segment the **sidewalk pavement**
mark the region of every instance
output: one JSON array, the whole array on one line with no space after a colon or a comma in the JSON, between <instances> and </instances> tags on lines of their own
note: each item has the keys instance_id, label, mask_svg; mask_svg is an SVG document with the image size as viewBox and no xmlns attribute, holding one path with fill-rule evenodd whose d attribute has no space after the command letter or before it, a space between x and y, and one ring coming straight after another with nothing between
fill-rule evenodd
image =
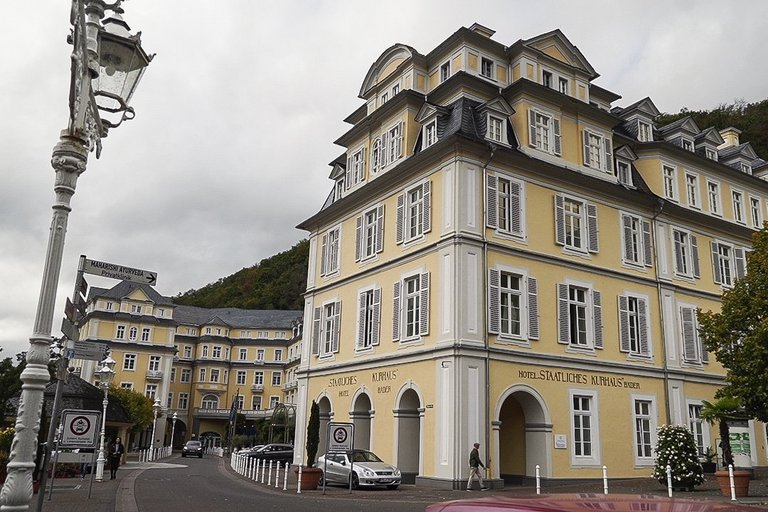
<instances>
[{"instance_id":1,"label":"sidewalk pavement","mask_svg":"<svg viewBox=\"0 0 768 512\"><path fill-rule=\"evenodd\" d=\"M43 504L43 512L138 512L134 494L135 479L146 469L164 469L172 471L182 461L175 455L160 462L141 463L130 461L121 467L116 480L106 480L101 483L94 482L90 499L88 499L89 479L70 478L58 479L54 482L53 498L49 502L47 492ZM380 500L384 494L393 501L422 502L426 505L430 503L467 498L476 495L493 496L536 494L535 485L508 485L501 489L492 489L487 492L443 489L411 485L402 485L396 490L357 490L350 494L347 488L339 486L326 486L325 496L329 498L365 501L370 500ZM608 480L609 494L626 494L667 496L667 489L650 477L643 479ZM603 481L586 481L565 483L549 481L542 482L541 494L580 493L603 494ZM705 483L690 492L675 492L673 497L708 501L731 502L729 497L723 496L713 475L707 475ZM279 486L263 484L238 474L231 469L227 457L219 460L219 469L252 484L262 492L296 494L297 482L293 471L289 471L287 490L283 491L282 474ZM738 503L763 508L768 506L768 476L751 480L748 497L736 499ZM322 489L314 491L302 491L301 496L317 500L323 498ZM36 510L37 494L29 507L31 511Z\"/></svg>"}]
</instances>

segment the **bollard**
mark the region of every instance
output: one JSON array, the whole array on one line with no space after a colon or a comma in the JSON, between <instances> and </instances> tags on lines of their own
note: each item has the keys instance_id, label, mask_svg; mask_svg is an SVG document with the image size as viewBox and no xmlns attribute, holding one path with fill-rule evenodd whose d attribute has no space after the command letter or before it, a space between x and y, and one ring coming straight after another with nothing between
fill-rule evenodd
<instances>
[{"instance_id":1,"label":"bollard","mask_svg":"<svg viewBox=\"0 0 768 512\"><path fill-rule=\"evenodd\" d=\"M265 483L265 474L266 460L262 460L261 463L261 477L260 481L262 484Z\"/></svg>"},{"instance_id":2,"label":"bollard","mask_svg":"<svg viewBox=\"0 0 768 512\"><path fill-rule=\"evenodd\" d=\"M281 463L279 460L277 463L276 475L275 480L275 488L279 488L279 478Z\"/></svg>"},{"instance_id":3,"label":"bollard","mask_svg":"<svg viewBox=\"0 0 768 512\"><path fill-rule=\"evenodd\" d=\"M733 465L729 464L728 468L729 474L730 487L731 495L731 501L736 501L735 487L733 469Z\"/></svg>"},{"instance_id":4,"label":"bollard","mask_svg":"<svg viewBox=\"0 0 768 512\"><path fill-rule=\"evenodd\" d=\"M254 478L254 480L258 482L259 478L260 460L261 459L256 459L256 468Z\"/></svg>"},{"instance_id":5,"label":"bollard","mask_svg":"<svg viewBox=\"0 0 768 512\"><path fill-rule=\"evenodd\" d=\"M666 469L667 477L668 493L668 497L672 498L672 473L671 466L667 465Z\"/></svg>"},{"instance_id":6,"label":"bollard","mask_svg":"<svg viewBox=\"0 0 768 512\"><path fill-rule=\"evenodd\" d=\"M298 470L297 489L297 494L300 494L301 492L302 472L302 467L304 467L300 465Z\"/></svg>"},{"instance_id":7,"label":"bollard","mask_svg":"<svg viewBox=\"0 0 768 512\"><path fill-rule=\"evenodd\" d=\"M290 463L287 462L285 466L284 478L283 487L282 491L286 491L287 489L288 470L289 470Z\"/></svg>"},{"instance_id":8,"label":"bollard","mask_svg":"<svg viewBox=\"0 0 768 512\"><path fill-rule=\"evenodd\" d=\"M603 473L603 480L604 494L607 495L608 493L608 489L607 470L607 466L604 465L602 469Z\"/></svg>"},{"instance_id":9,"label":"bollard","mask_svg":"<svg viewBox=\"0 0 768 512\"><path fill-rule=\"evenodd\" d=\"M269 468L267 485L270 486L271 486L273 460L272 462L270 459L269 464Z\"/></svg>"},{"instance_id":10,"label":"bollard","mask_svg":"<svg viewBox=\"0 0 768 512\"><path fill-rule=\"evenodd\" d=\"M535 467L536 488L536 493L537 495L541 494L540 475L540 465L537 464Z\"/></svg>"}]
</instances>

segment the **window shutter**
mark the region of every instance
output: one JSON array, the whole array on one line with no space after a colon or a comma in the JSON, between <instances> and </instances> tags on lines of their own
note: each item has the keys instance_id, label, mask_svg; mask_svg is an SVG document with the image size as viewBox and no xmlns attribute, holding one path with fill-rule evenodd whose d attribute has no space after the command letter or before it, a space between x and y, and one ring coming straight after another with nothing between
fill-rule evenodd
<instances>
[{"instance_id":1,"label":"window shutter","mask_svg":"<svg viewBox=\"0 0 768 512\"><path fill-rule=\"evenodd\" d=\"M722 284L722 277L720 269L719 260L720 259L719 252L719 244L715 242L711 242L711 246L713 269L714 282L718 284Z\"/></svg>"},{"instance_id":2,"label":"window shutter","mask_svg":"<svg viewBox=\"0 0 768 512\"><path fill-rule=\"evenodd\" d=\"M424 211L423 220L423 233L428 233L431 229L431 181L427 181L422 184L423 202Z\"/></svg>"},{"instance_id":3,"label":"window shutter","mask_svg":"<svg viewBox=\"0 0 768 512\"><path fill-rule=\"evenodd\" d=\"M693 275L696 279L700 277L700 273L699 258L697 242L697 237L693 235L690 235L691 251L691 256L693 267Z\"/></svg>"},{"instance_id":4,"label":"window shutter","mask_svg":"<svg viewBox=\"0 0 768 512\"><path fill-rule=\"evenodd\" d=\"M568 284L559 283L557 286L558 288L558 309L559 331L558 342L562 344L569 344L570 340L569 331L569 313L568 290Z\"/></svg>"},{"instance_id":5,"label":"window shutter","mask_svg":"<svg viewBox=\"0 0 768 512\"><path fill-rule=\"evenodd\" d=\"M697 358L696 337L694 319L694 312L692 308L682 307L684 308L680 308L683 345L683 355L685 360L689 362L698 362Z\"/></svg>"},{"instance_id":6,"label":"window shutter","mask_svg":"<svg viewBox=\"0 0 768 512\"><path fill-rule=\"evenodd\" d=\"M560 124L560 120L553 117L552 119L553 123L554 141L554 154L560 156L561 154L561 145Z\"/></svg>"},{"instance_id":7,"label":"window shutter","mask_svg":"<svg viewBox=\"0 0 768 512\"><path fill-rule=\"evenodd\" d=\"M373 296L372 333L371 337L372 345L378 345L379 343L380 322L381 302L381 288L375 288L373 292Z\"/></svg>"},{"instance_id":8,"label":"window shutter","mask_svg":"<svg viewBox=\"0 0 768 512\"><path fill-rule=\"evenodd\" d=\"M537 147L536 132L536 115L535 110L529 109L529 146L533 147Z\"/></svg>"},{"instance_id":9,"label":"window shutter","mask_svg":"<svg viewBox=\"0 0 768 512\"><path fill-rule=\"evenodd\" d=\"M539 340L539 322L538 299L537 295L538 289L537 280L532 277L528 277L528 319L529 323L528 328L528 338L532 340Z\"/></svg>"},{"instance_id":10,"label":"window shutter","mask_svg":"<svg viewBox=\"0 0 768 512\"><path fill-rule=\"evenodd\" d=\"M396 142L396 153L398 158L402 157L403 140L404 134L404 123L400 122L398 126L398 131L397 129L398 136Z\"/></svg>"},{"instance_id":11,"label":"window shutter","mask_svg":"<svg viewBox=\"0 0 768 512\"><path fill-rule=\"evenodd\" d=\"M589 144L589 131L583 130L583 156L584 166L591 167L590 157Z\"/></svg>"},{"instance_id":12,"label":"window shutter","mask_svg":"<svg viewBox=\"0 0 768 512\"><path fill-rule=\"evenodd\" d=\"M639 332L640 350L642 355L646 356L650 356L650 346L648 336L648 328L647 323L648 307L646 299L638 299L638 314Z\"/></svg>"},{"instance_id":13,"label":"window shutter","mask_svg":"<svg viewBox=\"0 0 768 512\"><path fill-rule=\"evenodd\" d=\"M498 269L493 269L489 269L489 288L488 305L489 309L488 318L488 327L489 333L495 334L499 334L500 330L500 273Z\"/></svg>"},{"instance_id":14,"label":"window shutter","mask_svg":"<svg viewBox=\"0 0 768 512\"><path fill-rule=\"evenodd\" d=\"M511 231L515 234L522 236L523 232L522 219L522 197L521 184L516 182L510 181L510 219Z\"/></svg>"},{"instance_id":15,"label":"window shutter","mask_svg":"<svg viewBox=\"0 0 768 512\"><path fill-rule=\"evenodd\" d=\"M703 363L708 363L709 361L709 357L708 352L702 340L699 338L700 349L701 353L701 359Z\"/></svg>"},{"instance_id":16,"label":"window shutter","mask_svg":"<svg viewBox=\"0 0 768 512\"><path fill-rule=\"evenodd\" d=\"M327 272L327 238L328 238L327 234L322 235L321 252L321 275L325 275Z\"/></svg>"},{"instance_id":17,"label":"window shutter","mask_svg":"<svg viewBox=\"0 0 768 512\"><path fill-rule=\"evenodd\" d=\"M363 238L363 231L362 227L363 223L363 216L356 217L356 231L355 229L356 238L355 261L360 261L362 253L364 241Z\"/></svg>"},{"instance_id":18,"label":"window shutter","mask_svg":"<svg viewBox=\"0 0 768 512\"><path fill-rule=\"evenodd\" d=\"M588 234L589 242L589 252L597 253L599 249L597 216L597 207L593 204L589 203L586 205L587 211L588 228L589 232Z\"/></svg>"},{"instance_id":19,"label":"window shutter","mask_svg":"<svg viewBox=\"0 0 768 512\"><path fill-rule=\"evenodd\" d=\"M405 194L400 194L397 198L396 223L396 244L402 244L404 237L404 214Z\"/></svg>"},{"instance_id":20,"label":"window shutter","mask_svg":"<svg viewBox=\"0 0 768 512\"><path fill-rule=\"evenodd\" d=\"M632 247L632 218L628 215L622 215L623 235L624 256L624 260L628 262L634 262L634 257Z\"/></svg>"},{"instance_id":21,"label":"window shutter","mask_svg":"<svg viewBox=\"0 0 768 512\"><path fill-rule=\"evenodd\" d=\"M349 189L351 185L352 181L351 179L352 169L352 158L348 156L346 164L345 177L345 189Z\"/></svg>"},{"instance_id":22,"label":"window shutter","mask_svg":"<svg viewBox=\"0 0 768 512\"><path fill-rule=\"evenodd\" d=\"M496 176L492 175L487 175L486 180L486 225L491 228L498 228L498 215L497 192L497 184L498 180Z\"/></svg>"},{"instance_id":23,"label":"window shutter","mask_svg":"<svg viewBox=\"0 0 768 512\"><path fill-rule=\"evenodd\" d=\"M332 324L333 328L332 342L331 353L338 353L339 349L340 329L340 320L341 302L339 301L334 304L334 312Z\"/></svg>"},{"instance_id":24,"label":"window shutter","mask_svg":"<svg viewBox=\"0 0 768 512\"><path fill-rule=\"evenodd\" d=\"M556 243L559 245L565 245L565 234L564 211L564 197L558 194L555 197L555 210L556 232Z\"/></svg>"},{"instance_id":25,"label":"window shutter","mask_svg":"<svg viewBox=\"0 0 768 512\"><path fill-rule=\"evenodd\" d=\"M601 295L600 291L592 290L593 300L593 309L594 331L594 344L595 348L602 349L603 347L603 333L602 314Z\"/></svg>"},{"instance_id":26,"label":"window shutter","mask_svg":"<svg viewBox=\"0 0 768 512\"><path fill-rule=\"evenodd\" d=\"M377 215L376 238L376 245L375 250L377 254L383 251L384 221L384 205L377 206Z\"/></svg>"},{"instance_id":27,"label":"window shutter","mask_svg":"<svg viewBox=\"0 0 768 512\"><path fill-rule=\"evenodd\" d=\"M384 132L381 137L381 142L379 147L380 149L380 167L385 167L388 163L388 157L389 151L388 144L389 134L386 132Z\"/></svg>"},{"instance_id":28,"label":"window shutter","mask_svg":"<svg viewBox=\"0 0 768 512\"><path fill-rule=\"evenodd\" d=\"M312 344L312 353L316 355L320 354L319 353L319 349L321 332L321 324L322 308L316 306L313 313L313 321Z\"/></svg>"},{"instance_id":29,"label":"window shutter","mask_svg":"<svg viewBox=\"0 0 768 512\"><path fill-rule=\"evenodd\" d=\"M393 341L399 341L400 337L400 298L401 282L399 281L394 283L393 292L393 320L392 325Z\"/></svg>"},{"instance_id":30,"label":"window shutter","mask_svg":"<svg viewBox=\"0 0 768 512\"><path fill-rule=\"evenodd\" d=\"M613 173L613 163L612 142L609 137L604 138L605 160L605 165L604 170L609 173Z\"/></svg>"},{"instance_id":31,"label":"window shutter","mask_svg":"<svg viewBox=\"0 0 768 512\"><path fill-rule=\"evenodd\" d=\"M630 352L630 342L629 319L628 297L621 295L618 297L620 332L620 352Z\"/></svg>"},{"instance_id":32,"label":"window shutter","mask_svg":"<svg viewBox=\"0 0 768 512\"><path fill-rule=\"evenodd\" d=\"M653 262L652 253L653 249L652 245L651 230L651 226L650 222L646 221L642 221L643 237L643 242L644 262L646 266L651 266Z\"/></svg>"},{"instance_id":33,"label":"window shutter","mask_svg":"<svg viewBox=\"0 0 768 512\"><path fill-rule=\"evenodd\" d=\"M745 276L746 272L746 256L744 248L735 248L734 251L735 257L736 277L741 278Z\"/></svg>"},{"instance_id":34,"label":"window shutter","mask_svg":"<svg viewBox=\"0 0 768 512\"><path fill-rule=\"evenodd\" d=\"M421 284L420 291L420 303L421 307L420 318L420 335L427 335L429 332L429 299L430 295L429 292L430 278L429 273L422 273L420 277Z\"/></svg>"},{"instance_id":35,"label":"window shutter","mask_svg":"<svg viewBox=\"0 0 768 512\"><path fill-rule=\"evenodd\" d=\"M365 181L366 177L366 149L368 149L364 147L361 151L360 173L359 177L361 181Z\"/></svg>"},{"instance_id":36,"label":"window shutter","mask_svg":"<svg viewBox=\"0 0 768 512\"><path fill-rule=\"evenodd\" d=\"M366 304L367 292L361 292L358 296L358 320L357 339L356 346L358 349L362 348L364 344L365 332Z\"/></svg>"}]
</instances>

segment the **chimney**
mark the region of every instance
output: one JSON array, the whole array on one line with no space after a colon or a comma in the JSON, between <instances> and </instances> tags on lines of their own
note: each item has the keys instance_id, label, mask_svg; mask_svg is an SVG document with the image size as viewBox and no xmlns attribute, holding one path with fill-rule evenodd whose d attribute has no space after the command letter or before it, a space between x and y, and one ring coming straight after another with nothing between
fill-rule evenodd
<instances>
[{"instance_id":1,"label":"chimney","mask_svg":"<svg viewBox=\"0 0 768 512\"><path fill-rule=\"evenodd\" d=\"M469 30L490 39L495 33L495 31L481 25L477 23L475 23L469 27Z\"/></svg>"},{"instance_id":2,"label":"chimney","mask_svg":"<svg viewBox=\"0 0 768 512\"><path fill-rule=\"evenodd\" d=\"M718 149L722 149L739 145L739 136L742 132L738 129L734 127L729 127L724 129L719 132L725 142L718 147Z\"/></svg>"}]
</instances>

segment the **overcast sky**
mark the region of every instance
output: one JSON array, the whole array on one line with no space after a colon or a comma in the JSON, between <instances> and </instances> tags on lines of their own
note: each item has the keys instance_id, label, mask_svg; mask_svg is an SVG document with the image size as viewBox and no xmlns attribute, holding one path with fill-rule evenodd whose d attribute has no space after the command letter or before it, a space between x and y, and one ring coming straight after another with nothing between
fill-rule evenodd
<instances>
[{"instance_id":1,"label":"overcast sky","mask_svg":"<svg viewBox=\"0 0 768 512\"><path fill-rule=\"evenodd\" d=\"M307 235L294 227L318 210L331 187L328 163L343 151L332 142L349 127L341 121L363 103L356 95L371 64L393 43L405 43L424 55L460 27L479 23L497 31L494 39L506 45L558 28L578 47L601 76L595 83L623 96L615 105L625 106L649 95L660 110L707 109L735 99L758 101L768 97L768 68L764 54L768 1L541 1L366 1L134 0L125 2L125 19L134 31L141 30L145 50L156 54L133 100L137 118L110 132L98 161L93 153L72 202L54 322L54 335L58 335L66 295L71 295L79 256L158 272L157 291L168 296L208 284L288 248ZM66 44L70 4L68 0L37 0L33 2L2 2L0 13L0 165L0 344L6 357L26 349L33 327L54 196L51 151L67 121L71 46ZM90 277L90 285L111 286L117 282Z\"/></svg>"}]
</instances>

